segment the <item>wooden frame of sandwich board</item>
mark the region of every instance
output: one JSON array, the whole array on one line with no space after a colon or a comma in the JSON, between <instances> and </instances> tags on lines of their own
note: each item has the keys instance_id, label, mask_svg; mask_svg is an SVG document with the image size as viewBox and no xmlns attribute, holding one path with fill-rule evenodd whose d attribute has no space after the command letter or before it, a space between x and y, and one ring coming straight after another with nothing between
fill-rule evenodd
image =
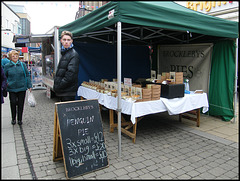
<instances>
[{"instance_id":1,"label":"wooden frame of sandwich board","mask_svg":"<svg viewBox=\"0 0 240 181\"><path fill-rule=\"evenodd\" d=\"M61 144L62 142L60 134L60 130L58 117L56 107L55 105L54 120L54 130L53 147L53 162L58 161L63 159L62 144Z\"/></svg>"}]
</instances>

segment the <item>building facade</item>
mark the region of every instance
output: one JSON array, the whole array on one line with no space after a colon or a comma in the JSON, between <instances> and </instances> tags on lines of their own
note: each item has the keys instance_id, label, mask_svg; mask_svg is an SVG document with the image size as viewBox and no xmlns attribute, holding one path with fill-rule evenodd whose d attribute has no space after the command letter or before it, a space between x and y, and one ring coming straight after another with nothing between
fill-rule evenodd
<instances>
[{"instance_id":1,"label":"building facade","mask_svg":"<svg viewBox=\"0 0 240 181\"><path fill-rule=\"evenodd\" d=\"M3 2L1 2L1 54L7 53L13 49L15 49L15 45L12 41L15 34L21 34L22 29L21 28L20 18L8 5Z\"/></svg>"},{"instance_id":2,"label":"building facade","mask_svg":"<svg viewBox=\"0 0 240 181\"><path fill-rule=\"evenodd\" d=\"M29 15L27 13L25 6L21 5L6 4L20 17L21 31L21 35L31 35L31 19ZM21 47L24 45L20 44L17 44L16 42L15 47ZM24 46L30 46L30 43L26 43Z\"/></svg>"},{"instance_id":3,"label":"building facade","mask_svg":"<svg viewBox=\"0 0 240 181\"><path fill-rule=\"evenodd\" d=\"M76 13L75 20L87 14L96 9L97 9L102 6L109 2L110 1L79 1L79 8L77 12Z\"/></svg>"},{"instance_id":4,"label":"building facade","mask_svg":"<svg viewBox=\"0 0 240 181\"><path fill-rule=\"evenodd\" d=\"M237 1L174 1L177 3L190 9L206 14L217 17L233 21L239 21L239 2Z\"/></svg>"}]
</instances>

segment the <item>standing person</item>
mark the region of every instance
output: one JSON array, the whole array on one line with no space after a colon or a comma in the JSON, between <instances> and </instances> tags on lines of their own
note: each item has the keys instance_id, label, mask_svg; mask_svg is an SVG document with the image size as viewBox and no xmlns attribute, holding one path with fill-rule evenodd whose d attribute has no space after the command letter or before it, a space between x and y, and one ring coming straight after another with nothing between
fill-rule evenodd
<instances>
[{"instance_id":1,"label":"standing person","mask_svg":"<svg viewBox=\"0 0 240 181\"><path fill-rule=\"evenodd\" d=\"M61 40L60 40L62 44L61 52L62 56L60 59L54 80L54 85L53 89L58 97L60 98L60 101L70 101L75 100L75 98L78 88L78 81L79 61L79 56L77 52L73 49L73 36L71 32L67 31L63 31L61 34Z\"/></svg>"},{"instance_id":2,"label":"standing person","mask_svg":"<svg viewBox=\"0 0 240 181\"><path fill-rule=\"evenodd\" d=\"M3 68L1 66L1 104L5 103L4 102L3 94L3 90L6 90L7 86L7 79L4 72Z\"/></svg>"},{"instance_id":3,"label":"standing person","mask_svg":"<svg viewBox=\"0 0 240 181\"><path fill-rule=\"evenodd\" d=\"M30 76L25 63L22 63L19 59L19 52L15 50L13 50L9 52L10 63L6 64L4 68L4 71L7 78L7 90L9 93L10 106L11 110L12 118L12 122L11 122L14 126L16 123L16 114L17 116L18 124L22 126L22 118L24 106L24 104L27 88L31 93L32 87L32 85Z\"/></svg>"},{"instance_id":4,"label":"standing person","mask_svg":"<svg viewBox=\"0 0 240 181\"><path fill-rule=\"evenodd\" d=\"M6 54L3 54L1 61L1 65L4 69L5 64L6 64L10 62L10 60L8 59Z\"/></svg>"}]
</instances>

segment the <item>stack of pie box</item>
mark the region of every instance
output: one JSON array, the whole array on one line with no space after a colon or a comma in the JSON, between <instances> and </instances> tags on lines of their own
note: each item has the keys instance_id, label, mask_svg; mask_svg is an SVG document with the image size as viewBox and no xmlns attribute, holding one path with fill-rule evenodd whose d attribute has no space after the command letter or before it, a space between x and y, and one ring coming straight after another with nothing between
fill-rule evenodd
<instances>
[{"instance_id":1,"label":"stack of pie box","mask_svg":"<svg viewBox=\"0 0 240 181\"><path fill-rule=\"evenodd\" d=\"M152 96L152 100L159 100L160 99L161 91L161 85L153 84L152 86L151 84Z\"/></svg>"},{"instance_id":2,"label":"stack of pie box","mask_svg":"<svg viewBox=\"0 0 240 181\"><path fill-rule=\"evenodd\" d=\"M147 84L145 89L144 87L143 90L143 101L155 100L159 100L160 99L161 91L161 85L153 84Z\"/></svg>"},{"instance_id":3,"label":"stack of pie box","mask_svg":"<svg viewBox=\"0 0 240 181\"><path fill-rule=\"evenodd\" d=\"M151 88L142 88L142 101L150 101L152 98L152 92Z\"/></svg>"},{"instance_id":4,"label":"stack of pie box","mask_svg":"<svg viewBox=\"0 0 240 181\"><path fill-rule=\"evenodd\" d=\"M176 72L175 75L175 84L183 84L183 72Z\"/></svg>"}]
</instances>

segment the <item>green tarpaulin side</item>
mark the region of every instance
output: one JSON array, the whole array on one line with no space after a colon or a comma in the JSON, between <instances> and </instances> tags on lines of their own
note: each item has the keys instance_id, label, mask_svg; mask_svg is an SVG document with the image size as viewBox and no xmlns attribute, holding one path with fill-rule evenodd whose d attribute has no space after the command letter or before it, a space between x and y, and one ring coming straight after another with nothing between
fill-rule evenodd
<instances>
[{"instance_id":1,"label":"green tarpaulin side","mask_svg":"<svg viewBox=\"0 0 240 181\"><path fill-rule=\"evenodd\" d=\"M112 1L84 16L70 23L59 28L60 34L63 30L67 30L72 32L75 38L76 37L85 33L95 31L114 24L119 21L123 23L133 24L137 25L148 26L181 31L188 31L201 34L215 36L231 38L238 38L238 22L230 21L211 16L192 10L170 1ZM108 16L109 12L114 9L114 17L109 19Z\"/></svg>"},{"instance_id":2,"label":"green tarpaulin side","mask_svg":"<svg viewBox=\"0 0 240 181\"><path fill-rule=\"evenodd\" d=\"M223 120L228 121L230 121L234 116L233 104L234 88L235 66L235 50L236 52L235 42L230 40L225 41L217 42L216 41L213 48L211 68L211 72L209 94L209 114L215 116L222 116Z\"/></svg>"}]
</instances>

